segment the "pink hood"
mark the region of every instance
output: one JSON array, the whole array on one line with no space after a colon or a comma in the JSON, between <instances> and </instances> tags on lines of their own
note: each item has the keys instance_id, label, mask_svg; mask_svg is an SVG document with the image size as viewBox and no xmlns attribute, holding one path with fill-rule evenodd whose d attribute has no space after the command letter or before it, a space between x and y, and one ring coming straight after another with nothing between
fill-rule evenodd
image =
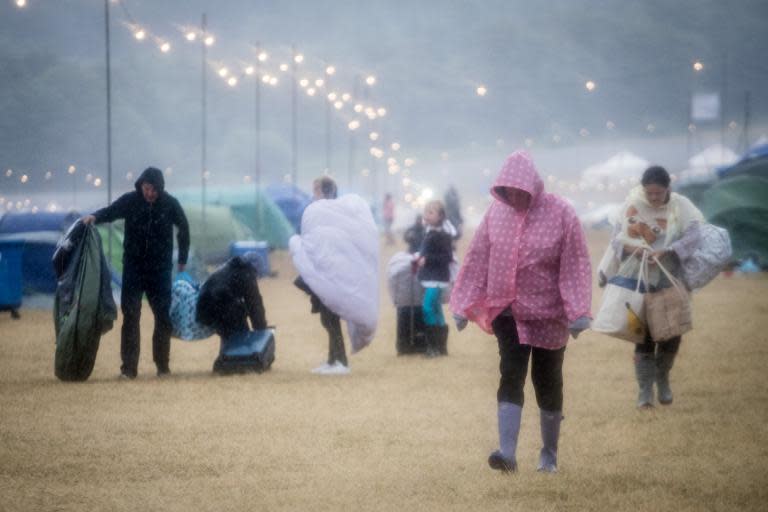
<instances>
[{"instance_id":1,"label":"pink hood","mask_svg":"<svg viewBox=\"0 0 768 512\"><path fill-rule=\"evenodd\" d=\"M528 153L520 150L507 158L490 192L496 199L486 213L471 243L452 291L450 306L453 312L474 321L484 330L491 333L493 320L508 308L515 318L521 343L547 348L558 348L567 344L567 324L582 316L590 316L591 294L591 271L588 252L580 223L572 207L558 196L545 192L543 183ZM527 210L516 210L500 192L502 188L520 189L531 195L531 201Z\"/></svg>"}]
</instances>

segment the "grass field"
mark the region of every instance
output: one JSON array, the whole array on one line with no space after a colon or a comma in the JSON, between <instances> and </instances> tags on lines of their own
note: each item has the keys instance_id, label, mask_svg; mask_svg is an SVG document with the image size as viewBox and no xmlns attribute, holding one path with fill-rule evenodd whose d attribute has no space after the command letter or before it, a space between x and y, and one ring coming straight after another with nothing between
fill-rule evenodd
<instances>
[{"instance_id":1,"label":"grass field","mask_svg":"<svg viewBox=\"0 0 768 512\"><path fill-rule=\"evenodd\" d=\"M719 277L694 298L694 331L685 337L672 376L675 404L646 411L637 411L631 345L589 331L568 346L565 362L565 405L557 476L534 471L540 446L536 403L529 381L518 454L519 473L505 476L487 468L486 457L497 445L495 398L498 358L495 340L472 325L460 334L451 328L448 358L396 357L395 352L395 312L382 285L379 331L373 345L350 359L352 373L347 376L318 376L308 372L325 358L327 341L305 295L292 286L295 273L286 253L275 253L271 263L280 275L261 282L269 322L277 325L277 358L271 372L219 378L209 372L219 347L217 339L191 343L173 340L171 358L172 378L157 380L151 358L151 313L145 305L142 324L142 352L138 380L119 381L119 325L103 337L93 376L84 384L61 383L53 375L54 336L51 312L23 309L21 321L0 313L0 511L55 511L406 510L625 510L638 511L767 510L768 496L768 278ZM593 260L599 259L606 235L589 233ZM382 274L386 262L395 248L382 249ZM593 312L599 303L600 291L595 290Z\"/></svg>"}]
</instances>

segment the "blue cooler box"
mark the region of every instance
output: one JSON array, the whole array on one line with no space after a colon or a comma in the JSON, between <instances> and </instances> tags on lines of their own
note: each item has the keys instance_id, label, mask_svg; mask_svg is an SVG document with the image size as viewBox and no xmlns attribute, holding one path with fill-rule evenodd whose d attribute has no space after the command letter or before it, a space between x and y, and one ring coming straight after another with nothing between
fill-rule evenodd
<instances>
[{"instance_id":1,"label":"blue cooler box","mask_svg":"<svg viewBox=\"0 0 768 512\"><path fill-rule=\"evenodd\" d=\"M265 241L237 241L230 244L230 256L247 256L250 261L255 267L260 277L270 276L269 253L269 244Z\"/></svg>"},{"instance_id":2,"label":"blue cooler box","mask_svg":"<svg viewBox=\"0 0 768 512\"><path fill-rule=\"evenodd\" d=\"M20 240L0 240L0 310L15 310L21 306L22 298L22 254L24 246L24 242Z\"/></svg>"}]
</instances>

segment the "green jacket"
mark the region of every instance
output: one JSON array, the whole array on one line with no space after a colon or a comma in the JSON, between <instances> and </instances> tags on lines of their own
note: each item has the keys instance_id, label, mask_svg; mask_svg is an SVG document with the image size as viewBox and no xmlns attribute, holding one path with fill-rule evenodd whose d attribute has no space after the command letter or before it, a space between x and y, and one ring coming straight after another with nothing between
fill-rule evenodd
<instances>
[{"instance_id":1,"label":"green jacket","mask_svg":"<svg viewBox=\"0 0 768 512\"><path fill-rule=\"evenodd\" d=\"M54 319L56 335L55 375L63 381L86 381L91 374L95 361L101 335L110 330L117 315L116 305L112 296L109 270L102 250L101 239L95 227L77 222L68 232L54 254L53 262L58 275L58 282L54 305Z\"/></svg>"}]
</instances>

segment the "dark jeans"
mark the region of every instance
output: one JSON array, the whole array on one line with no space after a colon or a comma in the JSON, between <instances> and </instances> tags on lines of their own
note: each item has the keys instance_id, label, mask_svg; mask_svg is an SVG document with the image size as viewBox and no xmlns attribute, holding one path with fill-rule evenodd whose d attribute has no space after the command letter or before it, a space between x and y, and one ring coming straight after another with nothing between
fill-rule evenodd
<instances>
[{"instance_id":1,"label":"dark jeans","mask_svg":"<svg viewBox=\"0 0 768 512\"><path fill-rule=\"evenodd\" d=\"M121 371L127 375L136 376L140 351L140 327L141 305L142 294L146 294L155 319L155 323L153 335L153 360L159 369L166 369L169 363L170 349L170 340L172 329L170 314L172 276L171 270L159 272L153 269L149 272L127 266L124 268L121 298L121 309L124 317L121 334L121 354L122 362Z\"/></svg>"},{"instance_id":2,"label":"dark jeans","mask_svg":"<svg viewBox=\"0 0 768 512\"><path fill-rule=\"evenodd\" d=\"M667 353L675 354L678 352L681 341L681 337L679 336L658 343L653 341L649 333L647 333L644 342L635 346L635 354L642 354Z\"/></svg>"},{"instance_id":3,"label":"dark jeans","mask_svg":"<svg viewBox=\"0 0 768 512\"><path fill-rule=\"evenodd\" d=\"M329 339L329 343L328 364L333 364L336 360L347 366L348 364L344 343L342 330L339 316L334 313L320 301L319 308L321 323L328 333Z\"/></svg>"},{"instance_id":4,"label":"dark jeans","mask_svg":"<svg viewBox=\"0 0 768 512\"><path fill-rule=\"evenodd\" d=\"M512 316L499 316L491 323L499 345L501 377L497 397L498 402L508 402L522 406L524 402L524 385L528 370L528 359L532 359L531 376L539 408L548 411L561 411L563 404L563 380L562 369L565 347L555 350L544 349L520 344L515 321Z\"/></svg>"},{"instance_id":5,"label":"dark jeans","mask_svg":"<svg viewBox=\"0 0 768 512\"><path fill-rule=\"evenodd\" d=\"M320 314L321 323L328 333L329 339L329 343L328 364L333 364L336 360L348 367L348 361L346 356L342 330L339 316L332 312L309 287L300 276L294 281L294 285L309 295L311 304L311 312Z\"/></svg>"}]
</instances>

